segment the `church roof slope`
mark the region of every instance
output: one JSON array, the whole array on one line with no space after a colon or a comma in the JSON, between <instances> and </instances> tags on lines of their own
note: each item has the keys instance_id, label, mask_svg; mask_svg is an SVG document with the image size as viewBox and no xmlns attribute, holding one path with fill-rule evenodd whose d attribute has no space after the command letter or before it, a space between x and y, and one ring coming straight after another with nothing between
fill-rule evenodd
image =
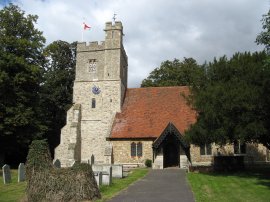
<instances>
[{"instance_id":1,"label":"church roof slope","mask_svg":"<svg viewBox=\"0 0 270 202\"><path fill-rule=\"evenodd\" d=\"M122 108L122 112L116 114L110 136L111 139L124 138L158 138L164 129L170 122L174 124L181 134L192 124L196 121L196 113L188 104L184 95L188 95L190 91L187 86L179 86L177 87L159 87L141 88L127 89L124 103Z\"/></svg>"}]
</instances>

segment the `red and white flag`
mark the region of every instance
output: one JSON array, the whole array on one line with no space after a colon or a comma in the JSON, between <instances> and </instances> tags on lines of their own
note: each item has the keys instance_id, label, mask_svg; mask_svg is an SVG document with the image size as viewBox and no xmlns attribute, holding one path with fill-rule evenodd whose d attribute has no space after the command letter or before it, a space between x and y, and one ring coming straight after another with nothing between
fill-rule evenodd
<instances>
[{"instance_id":1,"label":"red and white flag","mask_svg":"<svg viewBox=\"0 0 270 202\"><path fill-rule=\"evenodd\" d=\"M83 29L86 30L92 28L90 26L85 23L83 23Z\"/></svg>"}]
</instances>

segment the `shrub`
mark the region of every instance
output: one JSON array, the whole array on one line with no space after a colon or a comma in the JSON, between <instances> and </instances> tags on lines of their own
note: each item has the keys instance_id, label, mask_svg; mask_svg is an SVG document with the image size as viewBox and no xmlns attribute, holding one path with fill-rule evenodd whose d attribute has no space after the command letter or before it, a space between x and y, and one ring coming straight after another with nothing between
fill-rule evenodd
<instances>
[{"instance_id":1,"label":"shrub","mask_svg":"<svg viewBox=\"0 0 270 202\"><path fill-rule=\"evenodd\" d=\"M71 168L64 168L60 169L53 166L51 156L50 156L47 142L44 140L38 140L31 143L29 151L27 158L26 168L27 186L26 193L27 191L27 198L29 202L42 201L72 201L93 200L101 197L100 193L98 188L90 165L77 163Z\"/></svg>"},{"instance_id":2,"label":"shrub","mask_svg":"<svg viewBox=\"0 0 270 202\"><path fill-rule=\"evenodd\" d=\"M146 159L145 162L145 166L149 168L152 167L152 160L148 159Z\"/></svg>"}]
</instances>

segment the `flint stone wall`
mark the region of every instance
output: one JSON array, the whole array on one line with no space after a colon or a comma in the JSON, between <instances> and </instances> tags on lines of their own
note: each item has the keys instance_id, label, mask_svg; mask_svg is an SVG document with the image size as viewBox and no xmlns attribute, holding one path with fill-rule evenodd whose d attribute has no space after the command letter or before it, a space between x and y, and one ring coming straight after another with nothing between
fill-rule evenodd
<instances>
[{"instance_id":1,"label":"flint stone wall","mask_svg":"<svg viewBox=\"0 0 270 202\"><path fill-rule=\"evenodd\" d=\"M246 165L255 164L261 164L261 163L265 164L270 163L269 158L269 152L266 147L265 147L261 144L251 143L247 143L246 146L246 154L234 154L234 148L233 144L227 144L223 146L212 144L212 155L200 155L200 148L199 146L191 145L190 150L192 165L195 166L208 166L212 165L214 160L214 156L222 155L227 156L235 156L240 155L244 156L244 162Z\"/></svg>"},{"instance_id":2,"label":"flint stone wall","mask_svg":"<svg viewBox=\"0 0 270 202\"><path fill-rule=\"evenodd\" d=\"M132 140L112 140L111 142L113 146L113 155L114 163L117 164L123 164L136 163L145 165L144 164L146 159L148 159L152 160L153 156L152 143L154 142L151 140L139 140L141 139L134 140L130 139ZM142 143L142 157L131 157L131 143L133 142L137 143L140 142Z\"/></svg>"}]
</instances>

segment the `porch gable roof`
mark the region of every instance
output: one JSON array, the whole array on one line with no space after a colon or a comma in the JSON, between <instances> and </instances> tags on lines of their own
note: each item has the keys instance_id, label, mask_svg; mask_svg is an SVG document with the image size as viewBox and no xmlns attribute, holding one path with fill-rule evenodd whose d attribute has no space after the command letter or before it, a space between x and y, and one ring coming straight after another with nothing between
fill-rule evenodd
<instances>
[{"instance_id":1,"label":"porch gable roof","mask_svg":"<svg viewBox=\"0 0 270 202\"><path fill-rule=\"evenodd\" d=\"M164 139L165 139L167 135L171 135L170 134L175 136L181 143L185 148L188 148L189 146L183 139L182 135L181 134L178 130L174 125L174 124L170 122L158 138L154 141L152 147L153 145L153 148L157 149L162 143Z\"/></svg>"}]
</instances>

